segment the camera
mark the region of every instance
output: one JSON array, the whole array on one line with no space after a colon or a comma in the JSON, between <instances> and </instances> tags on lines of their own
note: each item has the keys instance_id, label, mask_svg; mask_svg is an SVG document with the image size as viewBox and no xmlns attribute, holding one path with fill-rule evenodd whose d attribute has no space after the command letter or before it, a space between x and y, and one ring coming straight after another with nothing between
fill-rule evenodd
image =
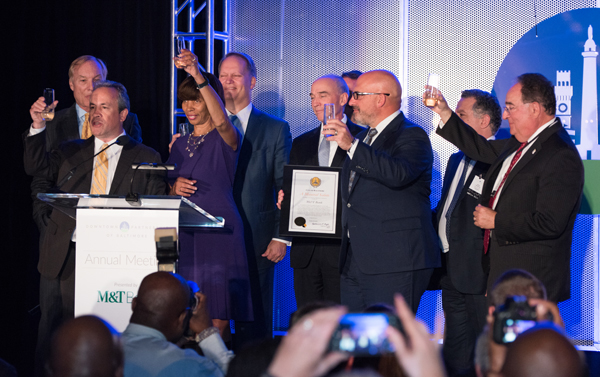
<instances>
[{"instance_id":1,"label":"camera","mask_svg":"<svg viewBox=\"0 0 600 377\"><path fill-rule=\"evenodd\" d=\"M178 259L179 255L177 241L177 232L176 228L158 228L155 230L156 256L158 263L158 271L176 272Z\"/></svg>"},{"instance_id":2,"label":"camera","mask_svg":"<svg viewBox=\"0 0 600 377\"><path fill-rule=\"evenodd\" d=\"M537 315L535 307L529 305L525 296L510 296L506 298L505 303L496 307L494 315L493 340L499 344L504 344L513 342L519 334L536 325L537 321Z\"/></svg>"},{"instance_id":3,"label":"camera","mask_svg":"<svg viewBox=\"0 0 600 377\"><path fill-rule=\"evenodd\" d=\"M385 333L388 326L393 326L403 333L401 323L398 317L382 313L348 313L341 318L338 326L334 332L330 341L329 350L342 352L360 356L373 356L391 352L394 350L392 346L389 342Z\"/></svg>"}]
</instances>

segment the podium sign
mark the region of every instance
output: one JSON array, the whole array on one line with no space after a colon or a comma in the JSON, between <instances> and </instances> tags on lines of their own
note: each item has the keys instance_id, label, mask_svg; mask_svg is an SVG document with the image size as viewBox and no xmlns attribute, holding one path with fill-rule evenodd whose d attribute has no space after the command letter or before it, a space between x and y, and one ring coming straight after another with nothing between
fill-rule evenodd
<instances>
[{"instance_id":1,"label":"podium sign","mask_svg":"<svg viewBox=\"0 0 600 377\"><path fill-rule=\"evenodd\" d=\"M131 302L137 294L139 286L144 277L158 270L156 255L155 229L164 227L209 228L223 228L225 223L223 218L213 216L185 198L172 196L142 196L138 202L130 203L124 197L104 195L72 194L38 194L38 198L76 220L75 291L75 316L90 314L98 315L109 322L119 331L124 331L131 317Z\"/></svg>"},{"instance_id":2,"label":"podium sign","mask_svg":"<svg viewBox=\"0 0 600 377\"><path fill-rule=\"evenodd\" d=\"M75 277L75 316L93 313L105 319L119 331L124 331L130 319L132 299L137 295L138 288L143 278L149 274L157 271L156 247L154 234L157 227L178 227L179 210L145 210L107 209L81 209L77 209L77 231Z\"/></svg>"}]
</instances>

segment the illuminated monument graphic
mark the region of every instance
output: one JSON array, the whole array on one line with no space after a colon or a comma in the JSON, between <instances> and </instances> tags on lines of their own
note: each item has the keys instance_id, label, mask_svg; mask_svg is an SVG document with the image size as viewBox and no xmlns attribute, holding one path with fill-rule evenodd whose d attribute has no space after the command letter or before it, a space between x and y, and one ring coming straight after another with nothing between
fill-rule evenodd
<instances>
[{"instance_id":1,"label":"illuminated monument graphic","mask_svg":"<svg viewBox=\"0 0 600 377\"><path fill-rule=\"evenodd\" d=\"M555 88L556 104L556 116L559 117L564 127L574 139L575 131L571 127L571 99L573 95L573 88L570 77L571 75L571 71L556 71L556 84Z\"/></svg>"},{"instance_id":2,"label":"illuminated monument graphic","mask_svg":"<svg viewBox=\"0 0 600 377\"><path fill-rule=\"evenodd\" d=\"M579 151L581 158L585 160L596 160L600 159L600 147L598 137L598 113L597 90L597 72L596 61L598 53L596 50L596 45L593 39L593 29L591 24L588 29L588 38L584 46L584 51L582 54L584 62L583 69L582 98L581 123L580 143L577 147Z\"/></svg>"}]
</instances>

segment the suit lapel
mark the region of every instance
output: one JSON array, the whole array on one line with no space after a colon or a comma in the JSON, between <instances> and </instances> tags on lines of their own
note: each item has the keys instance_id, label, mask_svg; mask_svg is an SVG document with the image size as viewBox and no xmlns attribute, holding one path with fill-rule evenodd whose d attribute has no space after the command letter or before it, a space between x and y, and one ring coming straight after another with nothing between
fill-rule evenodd
<instances>
[{"instance_id":1,"label":"suit lapel","mask_svg":"<svg viewBox=\"0 0 600 377\"><path fill-rule=\"evenodd\" d=\"M548 127L548 128L541 132L537 138L524 154L513 168L506 181L503 186L506 187L511 183L514 178L534 157L538 153L542 150L542 145L545 140L551 135L559 130L562 126L559 121L554 123Z\"/></svg>"},{"instance_id":2,"label":"suit lapel","mask_svg":"<svg viewBox=\"0 0 600 377\"><path fill-rule=\"evenodd\" d=\"M234 191L240 191L243 184L250 159L252 155L253 146L256 142L260 129L260 113L252 104L252 108L247 127L243 138L237 165L234 183Z\"/></svg>"},{"instance_id":3,"label":"suit lapel","mask_svg":"<svg viewBox=\"0 0 600 377\"><path fill-rule=\"evenodd\" d=\"M349 196L350 196L354 190L358 181L360 177L360 174L355 174L355 175L351 190L350 189ZM357 135L357 138L362 142L366 136L368 131L369 130L364 130ZM344 164L352 165L351 160L352 159L347 159ZM349 179L348 181L348 185L346 187L350 186L349 185ZM348 177L350 177L351 173L350 172ZM354 171L351 168L350 171Z\"/></svg>"},{"instance_id":4,"label":"suit lapel","mask_svg":"<svg viewBox=\"0 0 600 377\"><path fill-rule=\"evenodd\" d=\"M136 143L130 138L130 141L122 149L112 182L109 194L114 196L118 192L120 187L124 184L130 184L130 182L126 182L125 179L126 175L131 171L131 167L137 154L133 149ZM147 162L145 161L134 161L137 162Z\"/></svg>"},{"instance_id":5,"label":"suit lapel","mask_svg":"<svg viewBox=\"0 0 600 377\"><path fill-rule=\"evenodd\" d=\"M65 134L66 138L63 140L73 140L80 139L79 126L77 113L76 108L76 104L73 104L69 110L69 114L64 125L63 130Z\"/></svg>"},{"instance_id":6,"label":"suit lapel","mask_svg":"<svg viewBox=\"0 0 600 377\"><path fill-rule=\"evenodd\" d=\"M401 112L398 116L393 119L377 137L373 143L371 144L370 148L378 150L382 148L385 142L390 135L395 135L398 130L403 123L404 117ZM357 136L362 142L367 135L369 127L365 130L360 132ZM360 179L360 174L356 174L350 194L351 194Z\"/></svg>"},{"instance_id":7,"label":"suit lapel","mask_svg":"<svg viewBox=\"0 0 600 377\"><path fill-rule=\"evenodd\" d=\"M442 196L439 202L443 205L447 199L449 190L455 175L457 171L461 161L464 155L462 151L452 155L446 168L446 178L444 181L442 191Z\"/></svg>"},{"instance_id":8,"label":"suit lapel","mask_svg":"<svg viewBox=\"0 0 600 377\"><path fill-rule=\"evenodd\" d=\"M494 188L494 184L497 179L503 164L507 157L509 156L519 148L520 143L513 137L507 142L504 152L503 150L500 154L494 163L490 167L486 176L486 180L482 194L482 204L487 205L492 195L491 194Z\"/></svg>"},{"instance_id":9,"label":"suit lapel","mask_svg":"<svg viewBox=\"0 0 600 377\"><path fill-rule=\"evenodd\" d=\"M320 132L321 128L319 124L319 126L311 131L307 140L306 147L305 145L307 155L308 157L306 165L313 166L319 166L319 160L318 156L320 143L319 144L320 136Z\"/></svg>"}]
</instances>

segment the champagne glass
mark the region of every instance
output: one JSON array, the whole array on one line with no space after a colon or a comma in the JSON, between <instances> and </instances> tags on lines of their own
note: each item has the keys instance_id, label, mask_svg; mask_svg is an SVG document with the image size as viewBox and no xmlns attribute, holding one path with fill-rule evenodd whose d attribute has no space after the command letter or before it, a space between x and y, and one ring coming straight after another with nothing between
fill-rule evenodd
<instances>
[{"instance_id":1,"label":"champagne glass","mask_svg":"<svg viewBox=\"0 0 600 377\"><path fill-rule=\"evenodd\" d=\"M43 96L46 104L46 108L41 112L42 119L46 121L50 121L54 119L54 106L53 104L55 100L55 94L54 89L50 88L46 88L45 90L44 88Z\"/></svg>"},{"instance_id":2,"label":"champagne glass","mask_svg":"<svg viewBox=\"0 0 600 377\"><path fill-rule=\"evenodd\" d=\"M326 125L328 120L336 118L335 117L335 105L332 103L327 103L329 104L324 104L323 124ZM326 135L326 137L333 136L331 135Z\"/></svg>"},{"instance_id":3,"label":"champagne glass","mask_svg":"<svg viewBox=\"0 0 600 377\"><path fill-rule=\"evenodd\" d=\"M189 130L189 123L179 123L178 128L178 130L180 134L182 137L187 135L190 133Z\"/></svg>"},{"instance_id":4,"label":"champagne glass","mask_svg":"<svg viewBox=\"0 0 600 377\"><path fill-rule=\"evenodd\" d=\"M439 75L435 73L430 73L428 77L427 83L427 87L425 93L425 106L432 107L436 105L437 101L437 96L439 91L439 87L440 79Z\"/></svg>"},{"instance_id":5,"label":"champagne glass","mask_svg":"<svg viewBox=\"0 0 600 377\"><path fill-rule=\"evenodd\" d=\"M186 48L185 41L182 37L177 37L176 42L177 54L178 55L174 57L174 61L175 65L178 69L181 69L185 67L185 64L180 60L182 59L178 56L182 53L182 49Z\"/></svg>"}]
</instances>

